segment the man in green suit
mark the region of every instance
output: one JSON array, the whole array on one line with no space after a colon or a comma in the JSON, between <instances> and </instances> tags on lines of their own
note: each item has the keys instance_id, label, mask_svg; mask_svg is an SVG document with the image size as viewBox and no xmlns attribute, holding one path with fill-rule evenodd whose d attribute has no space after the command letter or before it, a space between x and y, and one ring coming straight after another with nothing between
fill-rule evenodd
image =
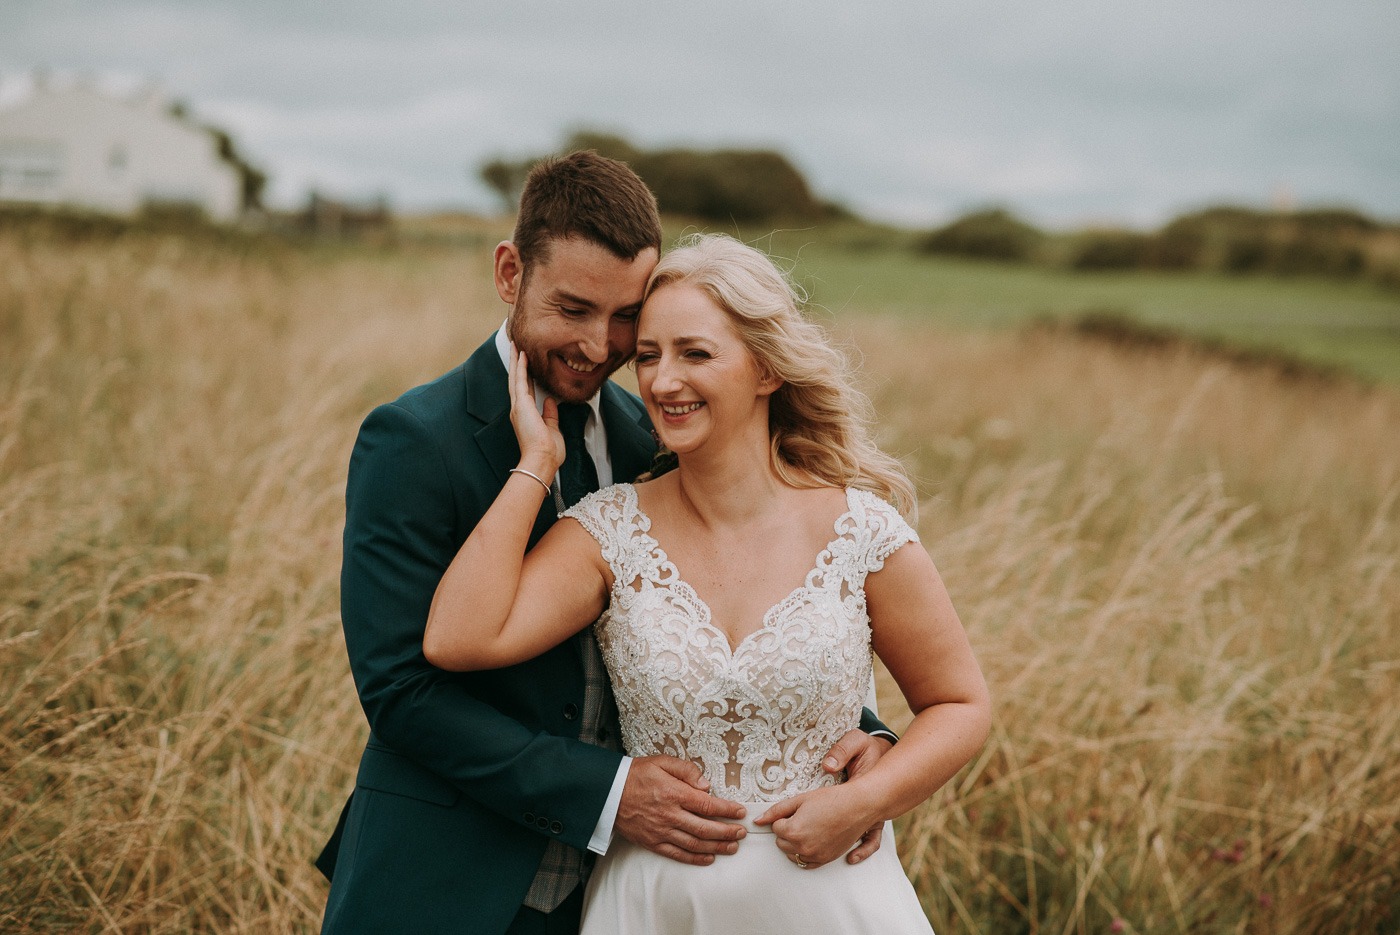
<instances>
[{"instance_id":1,"label":"man in green suit","mask_svg":"<svg viewBox=\"0 0 1400 935\"><path fill-rule=\"evenodd\" d=\"M648 467L654 447L643 405L607 378L633 354L644 286L659 256L661 229L654 196L626 165L588 153L576 153L538 165L526 183L514 236L494 251L494 284L510 310L506 326L456 369L373 410L362 425L350 463L342 577L342 618L352 674L371 729L350 801L317 864L332 881L322 933L576 933L591 855L605 852L614 833L684 863L707 864L737 847L739 807L707 795L695 765L669 757L626 758L619 752L616 719L602 664L590 631L522 665L478 673L447 673L427 664L420 649L429 605L440 577L520 458L509 415L506 363L513 347L524 353L537 388L559 400L570 456L545 501L531 537L532 546L565 506L590 489L633 478ZM855 731L833 748L829 769L856 768L877 758L885 743ZM860 846L868 852L879 846L875 834Z\"/></svg>"}]
</instances>

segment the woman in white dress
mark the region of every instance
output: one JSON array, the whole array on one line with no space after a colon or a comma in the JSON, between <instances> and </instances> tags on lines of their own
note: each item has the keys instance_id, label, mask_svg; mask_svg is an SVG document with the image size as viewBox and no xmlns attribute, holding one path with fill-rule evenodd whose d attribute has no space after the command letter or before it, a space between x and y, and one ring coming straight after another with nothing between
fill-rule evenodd
<instances>
[{"instance_id":1,"label":"woman in white dress","mask_svg":"<svg viewBox=\"0 0 1400 935\"><path fill-rule=\"evenodd\" d=\"M619 709L625 749L632 757L667 753L697 763L715 795L744 804L746 835L736 852L704 867L681 864L616 838L590 878L584 912L584 933L927 933L931 929L891 845L864 862L847 858L865 831L923 802L977 752L988 733L990 702L983 678L936 568L895 506L912 507L912 487L896 461L875 448L862 417L869 403L851 387L842 358L800 313L790 283L765 255L725 236L699 236L664 257L652 275L638 328L638 387L663 445L676 455L676 468L639 485L621 484L596 492L569 510L522 561L532 523L565 452L552 400L538 412L522 359L511 369L512 415L522 453L519 465L438 586L427 627L424 653L436 665L457 670L492 668L524 661L594 623ZM890 671L916 716L901 740L868 771L844 784L823 772L820 757L857 722L870 685L873 648Z\"/></svg>"}]
</instances>

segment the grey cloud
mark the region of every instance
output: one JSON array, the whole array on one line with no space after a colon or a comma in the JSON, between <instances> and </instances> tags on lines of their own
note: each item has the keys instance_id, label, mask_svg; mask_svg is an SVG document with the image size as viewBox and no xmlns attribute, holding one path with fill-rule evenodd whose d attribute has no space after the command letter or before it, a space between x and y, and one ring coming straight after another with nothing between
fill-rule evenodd
<instances>
[{"instance_id":1,"label":"grey cloud","mask_svg":"<svg viewBox=\"0 0 1400 935\"><path fill-rule=\"evenodd\" d=\"M616 129L646 144L779 145L805 169L824 195L900 220L927 224L968 206L1004 200L1047 222L1104 216L1146 221L1215 196L1259 201L1284 184L1303 199L1353 202L1383 214L1400 215L1400 188L1393 141L1400 136L1400 75L1390 48L1400 28L1400 7L1374 0L1243 0L1142 5L1103 0L1032 4L1010 0L873 1L718 0L702 6L587 0L565 4L347 0L331 5L248 0L153 0L115 5L89 0L17 0L0 11L0 70L12 74L38 64L161 77L173 91L224 123L272 170L277 197L291 200L311 181L389 192L401 204L491 203L468 169L489 154L538 152L582 124Z\"/></svg>"}]
</instances>

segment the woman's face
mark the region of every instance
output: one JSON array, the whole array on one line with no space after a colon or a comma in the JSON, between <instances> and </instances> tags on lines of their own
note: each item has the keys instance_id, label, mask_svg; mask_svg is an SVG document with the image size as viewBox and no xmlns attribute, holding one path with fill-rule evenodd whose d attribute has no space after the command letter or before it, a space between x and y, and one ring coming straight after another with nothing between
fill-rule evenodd
<instances>
[{"instance_id":1,"label":"woman's face","mask_svg":"<svg viewBox=\"0 0 1400 935\"><path fill-rule=\"evenodd\" d=\"M694 450L705 444L755 436L767 440L767 399L780 383L764 374L740 338L728 314L698 286L682 283L663 286L647 299L639 323L636 364L639 389L653 423L665 446L679 454Z\"/></svg>"}]
</instances>

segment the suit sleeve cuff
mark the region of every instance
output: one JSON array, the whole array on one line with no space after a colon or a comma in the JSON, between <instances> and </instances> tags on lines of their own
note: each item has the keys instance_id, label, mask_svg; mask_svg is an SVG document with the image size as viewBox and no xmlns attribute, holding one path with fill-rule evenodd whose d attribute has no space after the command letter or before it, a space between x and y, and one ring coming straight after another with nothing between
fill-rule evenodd
<instances>
[{"instance_id":1,"label":"suit sleeve cuff","mask_svg":"<svg viewBox=\"0 0 1400 935\"><path fill-rule=\"evenodd\" d=\"M621 760L614 781L588 845L590 851L599 855L605 854L611 842L616 818L625 782L629 773L632 758L624 756Z\"/></svg>"}]
</instances>

